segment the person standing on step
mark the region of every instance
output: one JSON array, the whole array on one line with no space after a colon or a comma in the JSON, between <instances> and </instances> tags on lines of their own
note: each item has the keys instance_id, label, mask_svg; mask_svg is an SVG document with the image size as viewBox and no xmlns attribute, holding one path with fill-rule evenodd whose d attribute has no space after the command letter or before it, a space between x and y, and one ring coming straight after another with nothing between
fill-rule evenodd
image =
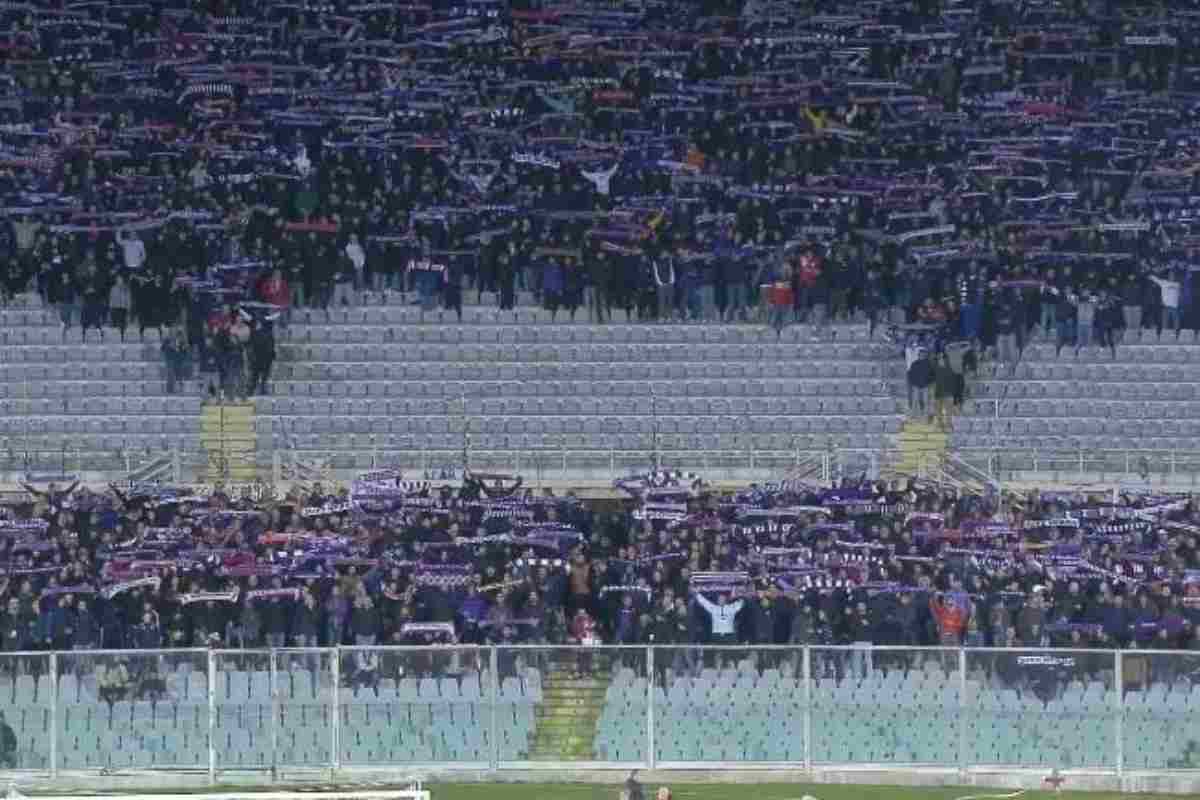
<instances>
[{"instance_id":1,"label":"person standing on step","mask_svg":"<svg viewBox=\"0 0 1200 800\"><path fill-rule=\"evenodd\" d=\"M166 373L166 392L170 395L177 394L181 383L186 377L186 364L190 351L182 332L178 330L172 330L164 340L161 347Z\"/></svg>"},{"instance_id":2,"label":"person standing on step","mask_svg":"<svg viewBox=\"0 0 1200 800\"><path fill-rule=\"evenodd\" d=\"M959 392L959 386L960 376L951 368L947 354L943 354L938 360L935 372L935 380L934 387L936 402L936 416L939 427L943 430L949 430L950 408Z\"/></svg>"},{"instance_id":3,"label":"person standing on step","mask_svg":"<svg viewBox=\"0 0 1200 800\"><path fill-rule=\"evenodd\" d=\"M272 322L264 320L253 320L248 347L250 359L250 374L248 395L266 395L270 393L268 387L272 367L276 354L275 340Z\"/></svg>"},{"instance_id":4,"label":"person standing on step","mask_svg":"<svg viewBox=\"0 0 1200 800\"><path fill-rule=\"evenodd\" d=\"M1018 338L1019 322L1013 305L1009 298L1005 298L997 310L994 321L997 349L996 370L1006 367L1015 372L1018 356Z\"/></svg>"},{"instance_id":5,"label":"person standing on step","mask_svg":"<svg viewBox=\"0 0 1200 800\"><path fill-rule=\"evenodd\" d=\"M128 322L129 310L132 304L132 293L128 282L124 274L118 273L108 291L108 302L111 325L118 330L121 341L124 341Z\"/></svg>"},{"instance_id":6,"label":"person standing on step","mask_svg":"<svg viewBox=\"0 0 1200 800\"><path fill-rule=\"evenodd\" d=\"M930 400L930 391L935 379L934 370L927 351L923 346L913 343L906 350L906 354L909 409L909 417L926 416L932 417L932 408Z\"/></svg>"}]
</instances>

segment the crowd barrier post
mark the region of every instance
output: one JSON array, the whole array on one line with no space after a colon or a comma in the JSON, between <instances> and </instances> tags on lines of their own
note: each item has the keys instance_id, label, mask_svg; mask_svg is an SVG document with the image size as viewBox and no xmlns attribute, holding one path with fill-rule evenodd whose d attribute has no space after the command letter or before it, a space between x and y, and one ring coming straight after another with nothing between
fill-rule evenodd
<instances>
[{"instance_id":1,"label":"crowd barrier post","mask_svg":"<svg viewBox=\"0 0 1200 800\"><path fill-rule=\"evenodd\" d=\"M489 719L489 756L491 769L498 770L500 761L498 718L499 690L499 663L498 650L497 646L491 646L488 651L490 678L487 688L488 692L490 712Z\"/></svg>"},{"instance_id":2,"label":"crowd barrier post","mask_svg":"<svg viewBox=\"0 0 1200 800\"><path fill-rule=\"evenodd\" d=\"M335 775L340 766L340 728L341 724L340 703L340 691L341 683L340 679L342 650L340 646L336 646L333 650L330 668L332 673L331 706L332 723L330 732L331 740L331 767Z\"/></svg>"},{"instance_id":3,"label":"crowd barrier post","mask_svg":"<svg viewBox=\"0 0 1200 800\"><path fill-rule=\"evenodd\" d=\"M207 653L208 732L208 769L210 785L216 785L217 765L216 734L217 711L216 678L217 652L211 649Z\"/></svg>"},{"instance_id":4,"label":"crowd barrier post","mask_svg":"<svg viewBox=\"0 0 1200 800\"><path fill-rule=\"evenodd\" d=\"M1116 770L1118 776L1123 776L1125 756L1124 751L1124 676L1123 672L1124 664L1123 653L1117 649L1114 653L1114 682L1115 690L1113 700L1114 704L1113 713L1114 719L1113 734L1115 738Z\"/></svg>"},{"instance_id":5,"label":"crowd barrier post","mask_svg":"<svg viewBox=\"0 0 1200 800\"><path fill-rule=\"evenodd\" d=\"M648 766L652 769L656 767L655 740L655 710L654 706L655 696L653 681L655 670L654 647L649 645L646 649L646 672L648 680L648 688L646 730L647 741L646 758Z\"/></svg>"},{"instance_id":6,"label":"crowd barrier post","mask_svg":"<svg viewBox=\"0 0 1200 800\"><path fill-rule=\"evenodd\" d=\"M803 649L802 654L803 719L802 724L804 734L803 738L804 756L804 769L811 774L812 766L812 749L811 745L812 733L812 706L813 700L811 648L807 644Z\"/></svg>"},{"instance_id":7,"label":"crowd barrier post","mask_svg":"<svg viewBox=\"0 0 1200 800\"><path fill-rule=\"evenodd\" d=\"M59 669L58 654L52 651L49 655L49 674L51 678L52 691L50 693L50 740L49 744L50 774L52 780L58 776L59 725L57 724L59 703Z\"/></svg>"},{"instance_id":8,"label":"crowd barrier post","mask_svg":"<svg viewBox=\"0 0 1200 800\"><path fill-rule=\"evenodd\" d=\"M272 751L271 766L273 770L278 769L279 763L279 720L280 714L278 696L279 698L279 675L276 651L272 650L269 660L269 683L270 705L270 729L269 733ZM339 723L335 719L334 726Z\"/></svg>"},{"instance_id":9,"label":"crowd barrier post","mask_svg":"<svg viewBox=\"0 0 1200 800\"><path fill-rule=\"evenodd\" d=\"M966 648L960 648L958 652L958 677L957 750L957 759L960 775L965 776L968 766L966 731L967 726L966 722L970 704L968 696L967 675L968 666Z\"/></svg>"}]
</instances>

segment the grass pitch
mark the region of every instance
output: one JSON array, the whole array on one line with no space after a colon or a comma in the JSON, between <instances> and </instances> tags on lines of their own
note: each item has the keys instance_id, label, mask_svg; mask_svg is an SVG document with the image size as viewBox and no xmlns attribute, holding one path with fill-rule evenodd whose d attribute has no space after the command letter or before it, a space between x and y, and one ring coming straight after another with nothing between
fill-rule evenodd
<instances>
[{"instance_id":1,"label":"grass pitch","mask_svg":"<svg viewBox=\"0 0 1200 800\"><path fill-rule=\"evenodd\" d=\"M977 787L898 787L859 785L749 784L705 784L671 783L672 800L799 800L806 795L822 800L956 800L969 797L978 799L1012 797L1012 800L1148 800L1153 797L1162 800L1163 795L1139 795L1108 792L1026 791L1017 796L1012 789L989 789ZM617 800L621 787L616 785L570 784L449 784L431 783L427 785L433 800ZM652 799L659 784L643 783L647 800Z\"/></svg>"}]
</instances>

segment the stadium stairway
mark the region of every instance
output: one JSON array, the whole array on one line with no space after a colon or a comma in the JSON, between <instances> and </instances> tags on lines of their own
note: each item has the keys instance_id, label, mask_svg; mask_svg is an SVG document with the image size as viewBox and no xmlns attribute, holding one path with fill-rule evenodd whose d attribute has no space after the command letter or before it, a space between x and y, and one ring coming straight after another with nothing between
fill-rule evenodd
<instances>
[{"instance_id":1,"label":"stadium stairway","mask_svg":"<svg viewBox=\"0 0 1200 800\"><path fill-rule=\"evenodd\" d=\"M895 472L900 475L922 475L930 464L941 464L946 455L949 438L947 432L934 423L921 419L909 419L904 422L898 437L900 449L900 458Z\"/></svg>"},{"instance_id":2,"label":"stadium stairway","mask_svg":"<svg viewBox=\"0 0 1200 800\"><path fill-rule=\"evenodd\" d=\"M610 682L607 676L597 672L586 678L575 678L563 672L549 674L543 681L543 700L535 710L535 731L529 757L533 761L590 761L596 758L594 747L597 724L603 710L606 690Z\"/></svg>"},{"instance_id":3,"label":"stadium stairway","mask_svg":"<svg viewBox=\"0 0 1200 800\"><path fill-rule=\"evenodd\" d=\"M257 478L256 458L255 409L253 402L222 404L211 403L203 406L201 425L201 445L206 454L206 466L203 479L209 482L225 481L252 482Z\"/></svg>"}]
</instances>

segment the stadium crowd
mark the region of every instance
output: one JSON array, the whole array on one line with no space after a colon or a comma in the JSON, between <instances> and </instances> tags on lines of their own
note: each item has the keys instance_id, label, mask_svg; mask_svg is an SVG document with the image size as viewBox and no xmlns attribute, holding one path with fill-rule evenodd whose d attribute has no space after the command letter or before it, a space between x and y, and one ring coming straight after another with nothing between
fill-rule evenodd
<instances>
[{"instance_id":1,"label":"stadium crowd","mask_svg":"<svg viewBox=\"0 0 1200 800\"><path fill-rule=\"evenodd\" d=\"M607 643L673 645L720 644L862 644L1022 647L1200 649L1200 525L1189 497L1128 496L1113 504L1082 495L1032 493L1021 499L966 495L919 482L846 485L825 489L789 482L720 495L692 476L657 471L616 481L630 498L616 507L525 490L509 476L472 476L453 486L408 482L392 470L362 474L345 492L299 487L286 497L229 497L220 486L206 494L154 485L113 486L101 494L78 486L29 489L31 500L8 506L0 529L2 651L403 644ZM0 659L6 669L22 668L20 659Z\"/></svg>"},{"instance_id":2,"label":"stadium crowd","mask_svg":"<svg viewBox=\"0 0 1200 800\"><path fill-rule=\"evenodd\" d=\"M388 301L461 312L464 294L488 295L506 311L524 290L553 312L601 321L620 308L637 320L759 318L770 305L775 324L848 317L948 324L953 334L995 348L999 363L1012 364L1031 336L1053 336L1061 347L1115 346L1124 331L1200 329L1200 293L1193 291L1197 16L1184 4L889 3L677 2L547 4L472 0L398 6L344 1L310 4L230 1L209 3L22 5L2 9L7 70L0 105L0 182L8 224L0 227L1 285L7 298L33 290L60 312L65 331L179 326L197 364L214 367L226 302L265 303L280 310Z\"/></svg>"}]
</instances>

